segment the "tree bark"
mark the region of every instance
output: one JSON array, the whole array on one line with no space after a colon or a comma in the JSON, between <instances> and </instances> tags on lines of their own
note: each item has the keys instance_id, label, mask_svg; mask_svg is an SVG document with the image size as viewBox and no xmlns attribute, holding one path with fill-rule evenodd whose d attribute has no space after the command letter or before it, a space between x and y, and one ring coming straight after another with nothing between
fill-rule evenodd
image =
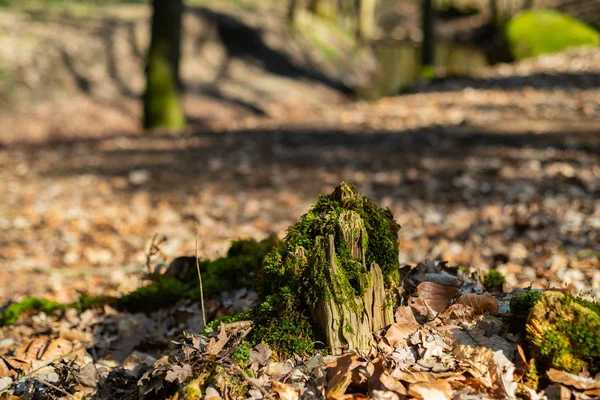
<instances>
[{"instance_id":1,"label":"tree bark","mask_svg":"<svg viewBox=\"0 0 600 400\"><path fill-rule=\"evenodd\" d=\"M363 41L368 40L372 37L375 27L375 18L376 0L359 0L359 12L357 28L358 27L357 35L359 39Z\"/></svg>"},{"instance_id":2,"label":"tree bark","mask_svg":"<svg viewBox=\"0 0 600 400\"><path fill-rule=\"evenodd\" d=\"M422 53L421 60L423 66L433 66L434 64L435 56L434 17L432 0L421 0L422 26L423 39L422 46Z\"/></svg>"},{"instance_id":3,"label":"tree bark","mask_svg":"<svg viewBox=\"0 0 600 400\"><path fill-rule=\"evenodd\" d=\"M287 14L287 22L289 26L295 26L297 23L298 16L300 9L300 0L290 0L289 2Z\"/></svg>"},{"instance_id":4,"label":"tree bark","mask_svg":"<svg viewBox=\"0 0 600 400\"><path fill-rule=\"evenodd\" d=\"M373 345L373 333L393 323L393 309L390 303L386 301L386 292L383 273L381 269L376 263L372 263L368 269L365 263L365 250L363 246L365 234L364 221L356 212L348 211L340 216L339 229L353 257L362 264L365 273L366 289L363 295L359 297L347 297L343 288L349 286L348 279L339 264L339 258L336 254L335 239L334 234L327 237L317 237L315 245L318 253L327 258L321 263L328 266L325 276L328 283L326 293L316 304L313 313L325 335L326 341L333 354L341 354L344 349L352 349L361 354L367 354Z\"/></svg>"},{"instance_id":5,"label":"tree bark","mask_svg":"<svg viewBox=\"0 0 600 400\"><path fill-rule=\"evenodd\" d=\"M489 0L490 16L490 17L492 24L497 24L498 22L498 9L497 0Z\"/></svg>"},{"instance_id":6,"label":"tree bark","mask_svg":"<svg viewBox=\"0 0 600 400\"><path fill-rule=\"evenodd\" d=\"M143 101L144 105L144 119L143 124L146 129L160 128L173 129L182 129L185 125L185 118L180 96L182 87L180 81L179 68L181 53L181 31L183 7L183 0L153 0L153 10L150 47L148 51L146 69L146 77L147 83Z\"/></svg>"}]
</instances>

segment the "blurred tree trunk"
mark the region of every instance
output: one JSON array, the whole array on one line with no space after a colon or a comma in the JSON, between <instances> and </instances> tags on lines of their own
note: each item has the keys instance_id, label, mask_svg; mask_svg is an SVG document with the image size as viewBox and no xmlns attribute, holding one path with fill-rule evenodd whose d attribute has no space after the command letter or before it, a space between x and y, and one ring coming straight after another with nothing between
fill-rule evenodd
<instances>
[{"instance_id":1,"label":"blurred tree trunk","mask_svg":"<svg viewBox=\"0 0 600 400\"><path fill-rule=\"evenodd\" d=\"M359 12L357 28L357 36L359 40L363 41L368 40L371 38L375 28L375 18L376 0L359 0Z\"/></svg>"},{"instance_id":2,"label":"blurred tree trunk","mask_svg":"<svg viewBox=\"0 0 600 400\"><path fill-rule=\"evenodd\" d=\"M183 4L182 0L153 0L153 10L151 34L151 42L147 57L146 72L147 87L144 96L144 128L149 129L156 128L179 129L185 127L185 118L180 98L181 86L179 73Z\"/></svg>"},{"instance_id":3,"label":"blurred tree trunk","mask_svg":"<svg viewBox=\"0 0 600 400\"><path fill-rule=\"evenodd\" d=\"M534 0L525 0L523 8L525 9L529 9L533 8L534 4Z\"/></svg>"},{"instance_id":4,"label":"blurred tree trunk","mask_svg":"<svg viewBox=\"0 0 600 400\"><path fill-rule=\"evenodd\" d=\"M315 15L328 20L332 21L337 22L338 14L338 5L337 1L333 0L311 0L308 6L308 10Z\"/></svg>"},{"instance_id":5,"label":"blurred tree trunk","mask_svg":"<svg viewBox=\"0 0 600 400\"><path fill-rule=\"evenodd\" d=\"M421 60L423 66L434 66L435 54L434 20L434 16L432 0L421 0L422 26L423 39L422 44L422 53Z\"/></svg>"},{"instance_id":6,"label":"blurred tree trunk","mask_svg":"<svg viewBox=\"0 0 600 400\"><path fill-rule=\"evenodd\" d=\"M490 16L492 24L496 24L498 21L498 9L497 0L489 0Z\"/></svg>"},{"instance_id":7,"label":"blurred tree trunk","mask_svg":"<svg viewBox=\"0 0 600 400\"><path fill-rule=\"evenodd\" d=\"M293 26L295 26L298 20L298 16L300 11L301 11L301 1L299 0L290 0L289 3L287 15L287 21L288 25Z\"/></svg>"}]
</instances>

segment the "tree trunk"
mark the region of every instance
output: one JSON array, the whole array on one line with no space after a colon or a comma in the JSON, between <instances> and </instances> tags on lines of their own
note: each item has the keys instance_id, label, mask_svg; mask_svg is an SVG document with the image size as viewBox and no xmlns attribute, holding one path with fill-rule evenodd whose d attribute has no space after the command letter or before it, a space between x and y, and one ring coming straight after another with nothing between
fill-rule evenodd
<instances>
[{"instance_id":1,"label":"tree trunk","mask_svg":"<svg viewBox=\"0 0 600 400\"><path fill-rule=\"evenodd\" d=\"M534 0L525 0L524 2L523 9L530 9L534 7Z\"/></svg>"},{"instance_id":2,"label":"tree trunk","mask_svg":"<svg viewBox=\"0 0 600 400\"><path fill-rule=\"evenodd\" d=\"M149 129L156 128L179 129L185 127L185 118L180 98L181 86L179 72L181 37L181 30L183 7L182 0L153 0L153 8L151 42L147 57L146 74L147 84L144 96L144 128Z\"/></svg>"},{"instance_id":3,"label":"tree trunk","mask_svg":"<svg viewBox=\"0 0 600 400\"><path fill-rule=\"evenodd\" d=\"M289 26L294 26L297 24L298 16L300 9L300 0L290 0L289 2L287 14L287 22Z\"/></svg>"},{"instance_id":4,"label":"tree trunk","mask_svg":"<svg viewBox=\"0 0 600 400\"><path fill-rule=\"evenodd\" d=\"M358 28L357 35L359 40L363 41L368 40L371 38L375 28L375 18L376 0L359 0L359 5Z\"/></svg>"},{"instance_id":5,"label":"tree trunk","mask_svg":"<svg viewBox=\"0 0 600 400\"><path fill-rule=\"evenodd\" d=\"M497 0L489 0L490 16L490 17L492 24L497 24L498 22L498 9Z\"/></svg>"},{"instance_id":6,"label":"tree trunk","mask_svg":"<svg viewBox=\"0 0 600 400\"><path fill-rule=\"evenodd\" d=\"M422 57L421 55L422 66L433 66L435 58L435 48L434 25L434 17L432 0L421 0L422 24L423 41L422 44Z\"/></svg>"}]
</instances>

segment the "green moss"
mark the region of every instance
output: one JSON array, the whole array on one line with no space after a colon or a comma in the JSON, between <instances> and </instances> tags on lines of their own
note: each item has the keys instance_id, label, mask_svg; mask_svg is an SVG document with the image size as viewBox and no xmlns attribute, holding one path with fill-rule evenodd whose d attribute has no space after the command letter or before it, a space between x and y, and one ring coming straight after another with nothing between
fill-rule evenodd
<instances>
[{"instance_id":1,"label":"green moss","mask_svg":"<svg viewBox=\"0 0 600 400\"><path fill-rule=\"evenodd\" d=\"M182 391L185 397L184 398L188 400L198 400L202 399L202 387L206 378L207 377L199 376L183 387Z\"/></svg>"},{"instance_id":2,"label":"green moss","mask_svg":"<svg viewBox=\"0 0 600 400\"><path fill-rule=\"evenodd\" d=\"M533 356L545 367L552 367L576 374L586 369L593 374L600 372L600 322L600 317L597 304L590 305L586 302L560 292L548 291L542 294L530 313L527 325L527 338L533 350Z\"/></svg>"},{"instance_id":3,"label":"green moss","mask_svg":"<svg viewBox=\"0 0 600 400\"><path fill-rule=\"evenodd\" d=\"M47 314L51 314L57 311L66 309L66 305L59 303L39 298L32 297L28 297L20 302L8 305L4 311L0 315L0 326L15 324L22 315L37 312L44 312Z\"/></svg>"},{"instance_id":4,"label":"green moss","mask_svg":"<svg viewBox=\"0 0 600 400\"><path fill-rule=\"evenodd\" d=\"M529 291L521 294L512 298L510 302L510 308L512 313L518 315L527 316L537 301L539 300L541 293L540 291Z\"/></svg>"},{"instance_id":5,"label":"green moss","mask_svg":"<svg viewBox=\"0 0 600 400\"><path fill-rule=\"evenodd\" d=\"M259 292L261 303L255 310L255 326L254 335L284 354L299 353L311 350L319 332L311 322L310 309L316 301L333 299L337 303L344 303L352 307L357 305L356 298L362 295L369 284L370 276L369 266L375 262L381 267L387 288L395 287L399 279L399 268L397 234L400 227L394 220L390 211L381 209L371 200L360 195L352 185L343 183L330 195L322 195L307 213L301 217L300 221L289 228L283 245L265 257L260 278ZM336 265L341 267L342 273L332 275L327 259L328 238L334 236ZM364 252L365 264L352 254L352 249L348 248L349 237L360 238L361 248Z\"/></svg>"},{"instance_id":6,"label":"green moss","mask_svg":"<svg viewBox=\"0 0 600 400\"><path fill-rule=\"evenodd\" d=\"M188 286L177 279L169 277L161 277L158 281L151 283L121 297L118 302L120 307L131 312L138 312L140 311L147 312L156 310L160 308L169 306L180 300L188 290Z\"/></svg>"},{"instance_id":7,"label":"green moss","mask_svg":"<svg viewBox=\"0 0 600 400\"><path fill-rule=\"evenodd\" d=\"M264 343L269 345L276 353L285 358L297 354L301 355L311 353L314 349L314 343L319 337L312 324L310 319L300 307L297 294L291 292L289 287L283 287L279 293L271 295L264 299L252 312L255 327L249 336L249 340L253 343Z\"/></svg>"},{"instance_id":8,"label":"green moss","mask_svg":"<svg viewBox=\"0 0 600 400\"><path fill-rule=\"evenodd\" d=\"M227 256L210 261L200 261L200 269L202 274L203 288L205 296L215 295L225 290L229 290L238 289L244 287L251 288L255 287L258 274L264 259L272 249L281 245L281 241L275 236L271 236L259 242L253 239L236 241L232 243ZM197 282L197 270L194 267L182 281ZM199 297L199 290L195 290L195 295Z\"/></svg>"},{"instance_id":9,"label":"green moss","mask_svg":"<svg viewBox=\"0 0 600 400\"><path fill-rule=\"evenodd\" d=\"M506 278L500 272L495 270L491 270L484 276L483 283L486 289L491 290L497 289L501 289L506 282Z\"/></svg>"},{"instance_id":10,"label":"green moss","mask_svg":"<svg viewBox=\"0 0 600 400\"><path fill-rule=\"evenodd\" d=\"M536 364L535 359L529 360L529 368L527 369L523 378L523 383L527 386L537 391L539 383L539 376Z\"/></svg>"},{"instance_id":11,"label":"green moss","mask_svg":"<svg viewBox=\"0 0 600 400\"><path fill-rule=\"evenodd\" d=\"M81 298L70 306L82 311L89 309L97 308L109 305L113 307L117 306L119 299L113 296L92 296L84 295L80 297Z\"/></svg>"},{"instance_id":12,"label":"green moss","mask_svg":"<svg viewBox=\"0 0 600 400\"><path fill-rule=\"evenodd\" d=\"M251 320L251 314L251 311L242 312L222 317L214 320L205 325L206 330L214 331L218 329L221 323L225 324L230 323L247 320Z\"/></svg>"},{"instance_id":13,"label":"green moss","mask_svg":"<svg viewBox=\"0 0 600 400\"><path fill-rule=\"evenodd\" d=\"M597 31L574 18L553 10L538 10L525 11L516 16L507 24L506 33L513 56L517 59L521 59L564 50L571 47L586 45L597 46L600 42L600 35Z\"/></svg>"},{"instance_id":14,"label":"green moss","mask_svg":"<svg viewBox=\"0 0 600 400\"><path fill-rule=\"evenodd\" d=\"M582 260L588 258L593 258L600 259L600 251L590 250L592 249L588 249L578 252L576 255L577 260Z\"/></svg>"}]
</instances>

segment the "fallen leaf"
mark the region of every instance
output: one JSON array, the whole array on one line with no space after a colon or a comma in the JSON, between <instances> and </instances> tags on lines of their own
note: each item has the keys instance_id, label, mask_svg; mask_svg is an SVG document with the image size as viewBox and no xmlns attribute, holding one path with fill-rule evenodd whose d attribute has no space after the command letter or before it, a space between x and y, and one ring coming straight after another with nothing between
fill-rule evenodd
<instances>
[{"instance_id":1,"label":"fallen leaf","mask_svg":"<svg viewBox=\"0 0 600 400\"><path fill-rule=\"evenodd\" d=\"M437 316L437 312L430 307L425 300L421 298L409 297L408 302L409 306L419 314L419 315L427 317L429 321L433 319Z\"/></svg>"},{"instance_id":2,"label":"fallen leaf","mask_svg":"<svg viewBox=\"0 0 600 400\"><path fill-rule=\"evenodd\" d=\"M457 288L445 286L432 282L422 282L417 288L418 297L424 300L430 308L439 313L446 308L457 293Z\"/></svg>"},{"instance_id":3,"label":"fallen leaf","mask_svg":"<svg viewBox=\"0 0 600 400\"><path fill-rule=\"evenodd\" d=\"M409 306L399 306L395 314L395 319L397 324L402 325L414 325L418 326L419 325L415 318L414 314L412 310Z\"/></svg>"},{"instance_id":4,"label":"fallen leaf","mask_svg":"<svg viewBox=\"0 0 600 400\"><path fill-rule=\"evenodd\" d=\"M273 389L278 395L281 400L299 400L299 393L290 385L273 380L271 383Z\"/></svg>"},{"instance_id":5,"label":"fallen leaf","mask_svg":"<svg viewBox=\"0 0 600 400\"><path fill-rule=\"evenodd\" d=\"M13 373L6 364L4 360L5 359L0 358L0 378L13 375Z\"/></svg>"},{"instance_id":6,"label":"fallen leaf","mask_svg":"<svg viewBox=\"0 0 600 400\"><path fill-rule=\"evenodd\" d=\"M600 379L587 378L583 377L570 373L558 370L552 368L547 371L548 376L551 381L573 387L574 388L582 390L593 390L600 389Z\"/></svg>"},{"instance_id":7,"label":"fallen leaf","mask_svg":"<svg viewBox=\"0 0 600 400\"><path fill-rule=\"evenodd\" d=\"M169 382L173 382L177 381L178 383L183 384L186 380L192 376L192 370L190 365L186 364L180 366L175 364L170 366L171 369L168 371L164 379Z\"/></svg>"},{"instance_id":8,"label":"fallen leaf","mask_svg":"<svg viewBox=\"0 0 600 400\"><path fill-rule=\"evenodd\" d=\"M457 304L464 304L473 307L478 314L485 314L487 313L493 316L497 316L499 308L499 303L497 299L487 293L481 295L479 294L471 293L460 296L456 303Z\"/></svg>"},{"instance_id":9,"label":"fallen leaf","mask_svg":"<svg viewBox=\"0 0 600 400\"><path fill-rule=\"evenodd\" d=\"M452 397L452 389L449 383L443 379L438 379L433 382L422 382L409 385L408 393L409 395L422 400L450 400Z\"/></svg>"},{"instance_id":10,"label":"fallen leaf","mask_svg":"<svg viewBox=\"0 0 600 400\"><path fill-rule=\"evenodd\" d=\"M378 358L367 364L367 371L369 375L368 381L369 393L376 391L390 391L398 394L404 396L407 394L405 387L399 382L390 376L385 367L381 358Z\"/></svg>"},{"instance_id":11,"label":"fallen leaf","mask_svg":"<svg viewBox=\"0 0 600 400\"><path fill-rule=\"evenodd\" d=\"M385 335L385 337L390 345L390 346L397 347L406 346L408 337L414 333L418 329L418 325L400 325L396 323L390 326Z\"/></svg>"},{"instance_id":12,"label":"fallen leaf","mask_svg":"<svg viewBox=\"0 0 600 400\"><path fill-rule=\"evenodd\" d=\"M222 400L222 398L219 393L213 386L210 386L206 388L204 400Z\"/></svg>"},{"instance_id":13,"label":"fallen leaf","mask_svg":"<svg viewBox=\"0 0 600 400\"><path fill-rule=\"evenodd\" d=\"M472 306L464 304L453 304L447 308L441 313L437 316L443 321L447 321L453 319L461 321L467 321L473 319L477 314L476 310Z\"/></svg>"},{"instance_id":14,"label":"fallen leaf","mask_svg":"<svg viewBox=\"0 0 600 400\"><path fill-rule=\"evenodd\" d=\"M224 348L229 339L229 338L225 330L225 327L223 323L221 323L220 330L217 341L215 338L211 338L207 346L206 347L205 351L209 356L216 357L220 351Z\"/></svg>"},{"instance_id":15,"label":"fallen leaf","mask_svg":"<svg viewBox=\"0 0 600 400\"><path fill-rule=\"evenodd\" d=\"M356 354L348 353L336 359L331 365L332 371L331 376L327 382L326 397L328 399L335 400L344 398L344 395L352 378L352 370L363 363L357 361L358 357Z\"/></svg>"}]
</instances>

